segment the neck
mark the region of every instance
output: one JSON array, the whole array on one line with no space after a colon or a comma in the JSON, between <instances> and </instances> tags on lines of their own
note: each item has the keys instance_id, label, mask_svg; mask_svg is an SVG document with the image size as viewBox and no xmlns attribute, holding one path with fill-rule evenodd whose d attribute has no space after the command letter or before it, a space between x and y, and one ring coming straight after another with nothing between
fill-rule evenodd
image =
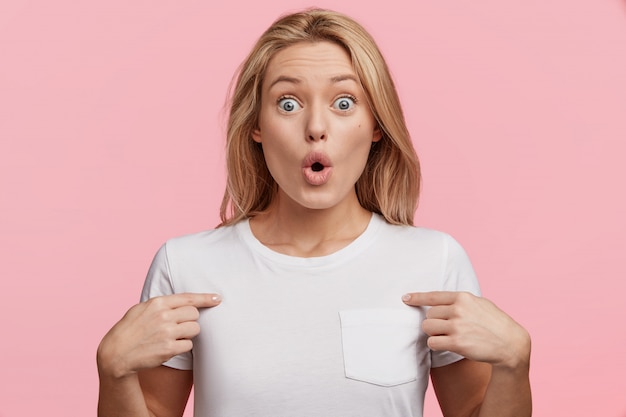
<instances>
[{"instance_id":1,"label":"neck","mask_svg":"<svg viewBox=\"0 0 626 417\"><path fill-rule=\"evenodd\" d=\"M354 200L350 199L334 207L326 209L309 209L298 205L279 195L267 211L251 219L250 223L252 231L256 238L266 246L277 252L293 256L304 257L322 256L330 254L346 246L364 232L371 218L371 213L360 205L354 194Z\"/></svg>"}]
</instances>

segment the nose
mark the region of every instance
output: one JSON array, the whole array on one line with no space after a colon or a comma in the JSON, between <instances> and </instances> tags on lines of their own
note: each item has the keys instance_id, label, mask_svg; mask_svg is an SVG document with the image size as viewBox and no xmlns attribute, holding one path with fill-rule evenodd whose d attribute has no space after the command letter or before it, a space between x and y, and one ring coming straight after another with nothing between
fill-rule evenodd
<instances>
[{"instance_id":1,"label":"nose","mask_svg":"<svg viewBox=\"0 0 626 417\"><path fill-rule=\"evenodd\" d=\"M306 130L305 135L306 133L307 140L312 141L325 140L327 137L327 123L325 119L323 109L319 108L321 106L315 106L310 112L307 121Z\"/></svg>"}]
</instances>

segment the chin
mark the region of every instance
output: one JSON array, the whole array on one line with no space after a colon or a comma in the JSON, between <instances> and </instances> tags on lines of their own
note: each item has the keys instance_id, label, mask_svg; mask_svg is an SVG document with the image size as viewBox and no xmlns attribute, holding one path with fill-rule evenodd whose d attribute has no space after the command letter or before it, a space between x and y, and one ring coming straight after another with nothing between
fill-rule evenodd
<instances>
[{"instance_id":1,"label":"chin","mask_svg":"<svg viewBox=\"0 0 626 417\"><path fill-rule=\"evenodd\" d=\"M292 201L301 207L312 210L328 210L339 206L343 203L345 203L350 200L350 195L345 195L340 197L332 193L325 193L320 190L310 193L306 193L309 195L299 196L301 198L291 198ZM358 205L358 200L354 200Z\"/></svg>"},{"instance_id":2,"label":"chin","mask_svg":"<svg viewBox=\"0 0 626 417\"><path fill-rule=\"evenodd\" d=\"M325 210L330 209L337 206L339 204L335 201L329 202L330 201L312 200L307 200L305 201L296 201L294 202L303 208L311 210Z\"/></svg>"},{"instance_id":3,"label":"chin","mask_svg":"<svg viewBox=\"0 0 626 417\"><path fill-rule=\"evenodd\" d=\"M297 207L312 210L329 210L341 206L354 204L359 205L354 186L334 184L329 183L319 186L313 186L306 184L299 184L295 187L291 187L283 188L279 186L279 198L284 199L288 206Z\"/></svg>"}]
</instances>

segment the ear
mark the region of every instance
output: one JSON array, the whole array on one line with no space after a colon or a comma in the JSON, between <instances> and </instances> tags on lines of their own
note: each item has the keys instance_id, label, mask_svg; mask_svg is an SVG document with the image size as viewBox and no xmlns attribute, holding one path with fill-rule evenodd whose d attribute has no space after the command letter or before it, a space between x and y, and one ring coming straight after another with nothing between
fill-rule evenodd
<instances>
[{"instance_id":1,"label":"ear","mask_svg":"<svg viewBox=\"0 0 626 417\"><path fill-rule=\"evenodd\" d=\"M253 130L251 135L253 140L258 143L261 143L261 132L259 128L257 128Z\"/></svg>"},{"instance_id":2,"label":"ear","mask_svg":"<svg viewBox=\"0 0 626 417\"><path fill-rule=\"evenodd\" d=\"M372 142L376 142L380 141L382 137L382 133L380 127L377 125L374 130L373 133L373 135Z\"/></svg>"}]
</instances>

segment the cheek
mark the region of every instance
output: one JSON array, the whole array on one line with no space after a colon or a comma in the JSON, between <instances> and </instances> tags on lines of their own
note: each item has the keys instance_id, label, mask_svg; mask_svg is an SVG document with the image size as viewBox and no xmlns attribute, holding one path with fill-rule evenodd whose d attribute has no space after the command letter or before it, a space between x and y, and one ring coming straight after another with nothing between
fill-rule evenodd
<instances>
[{"instance_id":1,"label":"cheek","mask_svg":"<svg viewBox=\"0 0 626 417\"><path fill-rule=\"evenodd\" d=\"M370 123L361 121L345 126L339 135L345 139L347 138L351 145L350 147L354 150L360 149L369 149L373 141L373 127Z\"/></svg>"},{"instance_id":2,"label":"cheek","mask_svg":"<svg viewBox=\"0 0 626 417\"><path fill-rule=\"evenodd\" d=\"M281 138L271 135L276 132L269 131L264 133L262 145L261 144L266 164L272 175L274 177L287 170L293 169L294 164L298 163L294 147L289 145L289 141L281 140Z\"/></svg>"}]
</instances>

